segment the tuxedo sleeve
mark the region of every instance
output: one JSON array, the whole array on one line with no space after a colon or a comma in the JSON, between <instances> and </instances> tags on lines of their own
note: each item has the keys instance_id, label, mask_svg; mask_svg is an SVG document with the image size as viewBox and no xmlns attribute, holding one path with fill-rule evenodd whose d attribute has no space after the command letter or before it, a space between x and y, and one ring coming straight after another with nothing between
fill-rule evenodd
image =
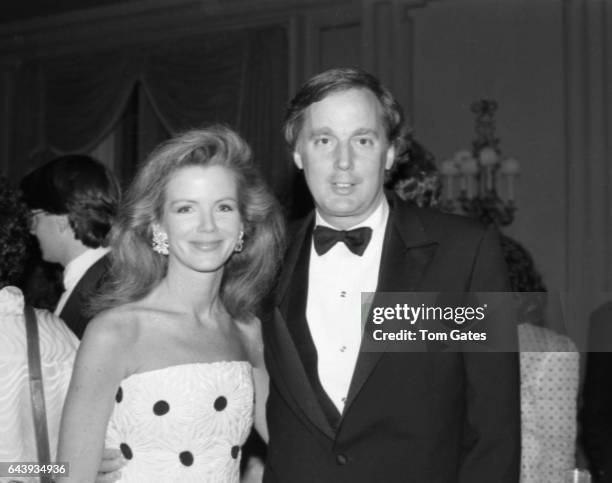
<instances>
[{"instance_id":1,"label":"tuxedo sleeve","mask_svg":"<svg viewBox=\"0 0 612 483\"><path fill-rule=\"evenodd\" d=\"M466 417L462 442L462 456L458 482L463 483L518 483L520 471L520 385L518 350L511 352L467 352L463 354L466 383L465 390ZM497 229L491 225L484 233L475 254L469 289L473 292L510 292L506 265L502 253ZM508 346L518 349L517 330L517 321L512 312L508 310L492 321L497 332L509 342Z\"/></svg>"}]
</instances>

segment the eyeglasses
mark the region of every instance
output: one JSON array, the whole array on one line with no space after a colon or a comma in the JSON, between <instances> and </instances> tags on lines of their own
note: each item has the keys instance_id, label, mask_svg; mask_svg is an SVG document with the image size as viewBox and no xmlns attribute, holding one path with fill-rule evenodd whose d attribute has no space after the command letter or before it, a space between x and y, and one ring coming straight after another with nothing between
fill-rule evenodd
<instances>
[{"instance_id":1,"label":"eyeglasses","mask_svg":"<svg viewBox=\"0 0 612 483\"><path fill-rule=\"evenodd\" d=\"M39 218L39 214L40 215L48 213L44 210L40 209L34 209L29 211L29 215L28 219L30 232L36 229Z\"/></svg>"}]
</instances>

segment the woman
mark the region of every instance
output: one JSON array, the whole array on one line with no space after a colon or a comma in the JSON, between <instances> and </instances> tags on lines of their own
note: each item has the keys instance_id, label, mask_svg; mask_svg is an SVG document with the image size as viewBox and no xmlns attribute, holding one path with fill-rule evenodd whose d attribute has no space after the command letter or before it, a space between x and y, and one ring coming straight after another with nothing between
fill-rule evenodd
<instances>
[{"instance_id":1,"label":"woman","mask_svg":"<svg viewBox=\"0 0 612 483\"><path fill-rule=\"evenodd\" d=\"M502 236L501 243L508 269L511 287L518 299L520 317L518 331L520 354L521 386L521 436L522 440L521 483L563 482L575 465L575 448L577 424L577 403L579 380L579 354L572 340L543 326L546 321L546 288L528 251L519 243L510 237Z\"/></svg>"},{"instance_id":2,"label":"woman","mask_svg":"<svg viewBox=\"0 0 612 483\"><path fill-rule=\"evenodd\" d=\"M77 358L62 422L59 458L70 463L70 477L62 481L83 483L94 481L104 446L119 447L128 464L121 470L123 482L176 481L238 481L241 446L250 432L254 412L255 426L266 439L264 409L267 387L259 322L253 314L272 283L282 252L282 217L274 198L266 191L253 166L248 145L235 133L224 127L213 127L177 136L154 151L137 174L119 214L111 244L112 265L108 291L95 301L95 307L102 310L87 327Z\"/></svg>"},{"instance_id":3,"label":"woman","mask_svg":"<svg viewBox=\"0 0 612 483\"><path fill-rule=\"evenodd\" d=\"M36 436L29 383L29 369L23 293L15 286L22 282L23 269L28 258L29 234L27 209L19 200L17 192L11 189L5 179L0 176L0 384L1 390L0 401L0 462L33 462L38 460ZM78 340L61 320L48 311L36 310L40 354L50 454L56 455L61 412L68 386ZM15 474L16 481L39 481L39 478L21 478Z\"/></svg>"},{"instance_id":4,"label":"woman","mask_svg":"<svg viewBox=\"0 0 612 483\"><path fill-rule=\"evenodd\" d=\"M405 132L402 137L401 147L392 168L388 173L385 185L386 189L394 191L396 195L405 201L411 202L420 207L436 208L440 205L439 200L442 188L440 177L435 164L435 156L415 140L412 132Z\"/></svg>"}]
</instances>

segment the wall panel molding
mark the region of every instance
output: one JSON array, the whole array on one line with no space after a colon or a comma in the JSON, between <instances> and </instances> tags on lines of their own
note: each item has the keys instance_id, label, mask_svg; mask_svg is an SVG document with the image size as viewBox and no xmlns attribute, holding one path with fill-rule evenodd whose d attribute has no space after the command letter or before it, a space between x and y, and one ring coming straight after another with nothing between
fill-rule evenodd
<instances>
[{"instance_id":1,"label":"wall panel molding","mask_svg":"<svg viewBox=\"0 0 612 483\"><path fill-rule=\"evenodd\" d=\"M338 4L335 0L198 0L143 0L128 3L67 13L51 17L0 25L0 57L11 54L21 57L48 56L120 45L131 45L136 43L221 30L236 29L289 21L292 16L318 8Z\"/></svg>"},{"instance_id":2,"label":"wall panel molding","mask_svg":"<svg viewBox=\"0 0 612 483\"><path fill-rule=\"evenodd\" d=\"M612 146L610 141L612 134L612 44L612 11L606 0L564 0L565 95L566 111L565 116L567 187L567 270L568 292L575 303L574 316L584 318L599 304L612 295Z\"/></svg>"}]
</instances>

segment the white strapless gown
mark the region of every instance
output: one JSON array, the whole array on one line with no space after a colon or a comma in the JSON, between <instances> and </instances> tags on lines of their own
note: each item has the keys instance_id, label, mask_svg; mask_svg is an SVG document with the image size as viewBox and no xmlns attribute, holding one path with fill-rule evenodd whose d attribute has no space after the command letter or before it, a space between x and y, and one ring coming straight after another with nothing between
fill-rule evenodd
<instances>
[{"instance_id":1,"label":"white strapless gown","mask_svg":"<svg viewBox=\"0 0 612 483\"><path fill-rule=\"evenodd\" d=\"M121 470L123 483L176 482L238 483L241 449L249 434L253 421L254 393L251 366L244 360L223 362L182 364L161 369L135 374L123 380L117 392L115 406L108 424L105 446L119 448L129 463Z\"/></svg>"}]
</instances>

